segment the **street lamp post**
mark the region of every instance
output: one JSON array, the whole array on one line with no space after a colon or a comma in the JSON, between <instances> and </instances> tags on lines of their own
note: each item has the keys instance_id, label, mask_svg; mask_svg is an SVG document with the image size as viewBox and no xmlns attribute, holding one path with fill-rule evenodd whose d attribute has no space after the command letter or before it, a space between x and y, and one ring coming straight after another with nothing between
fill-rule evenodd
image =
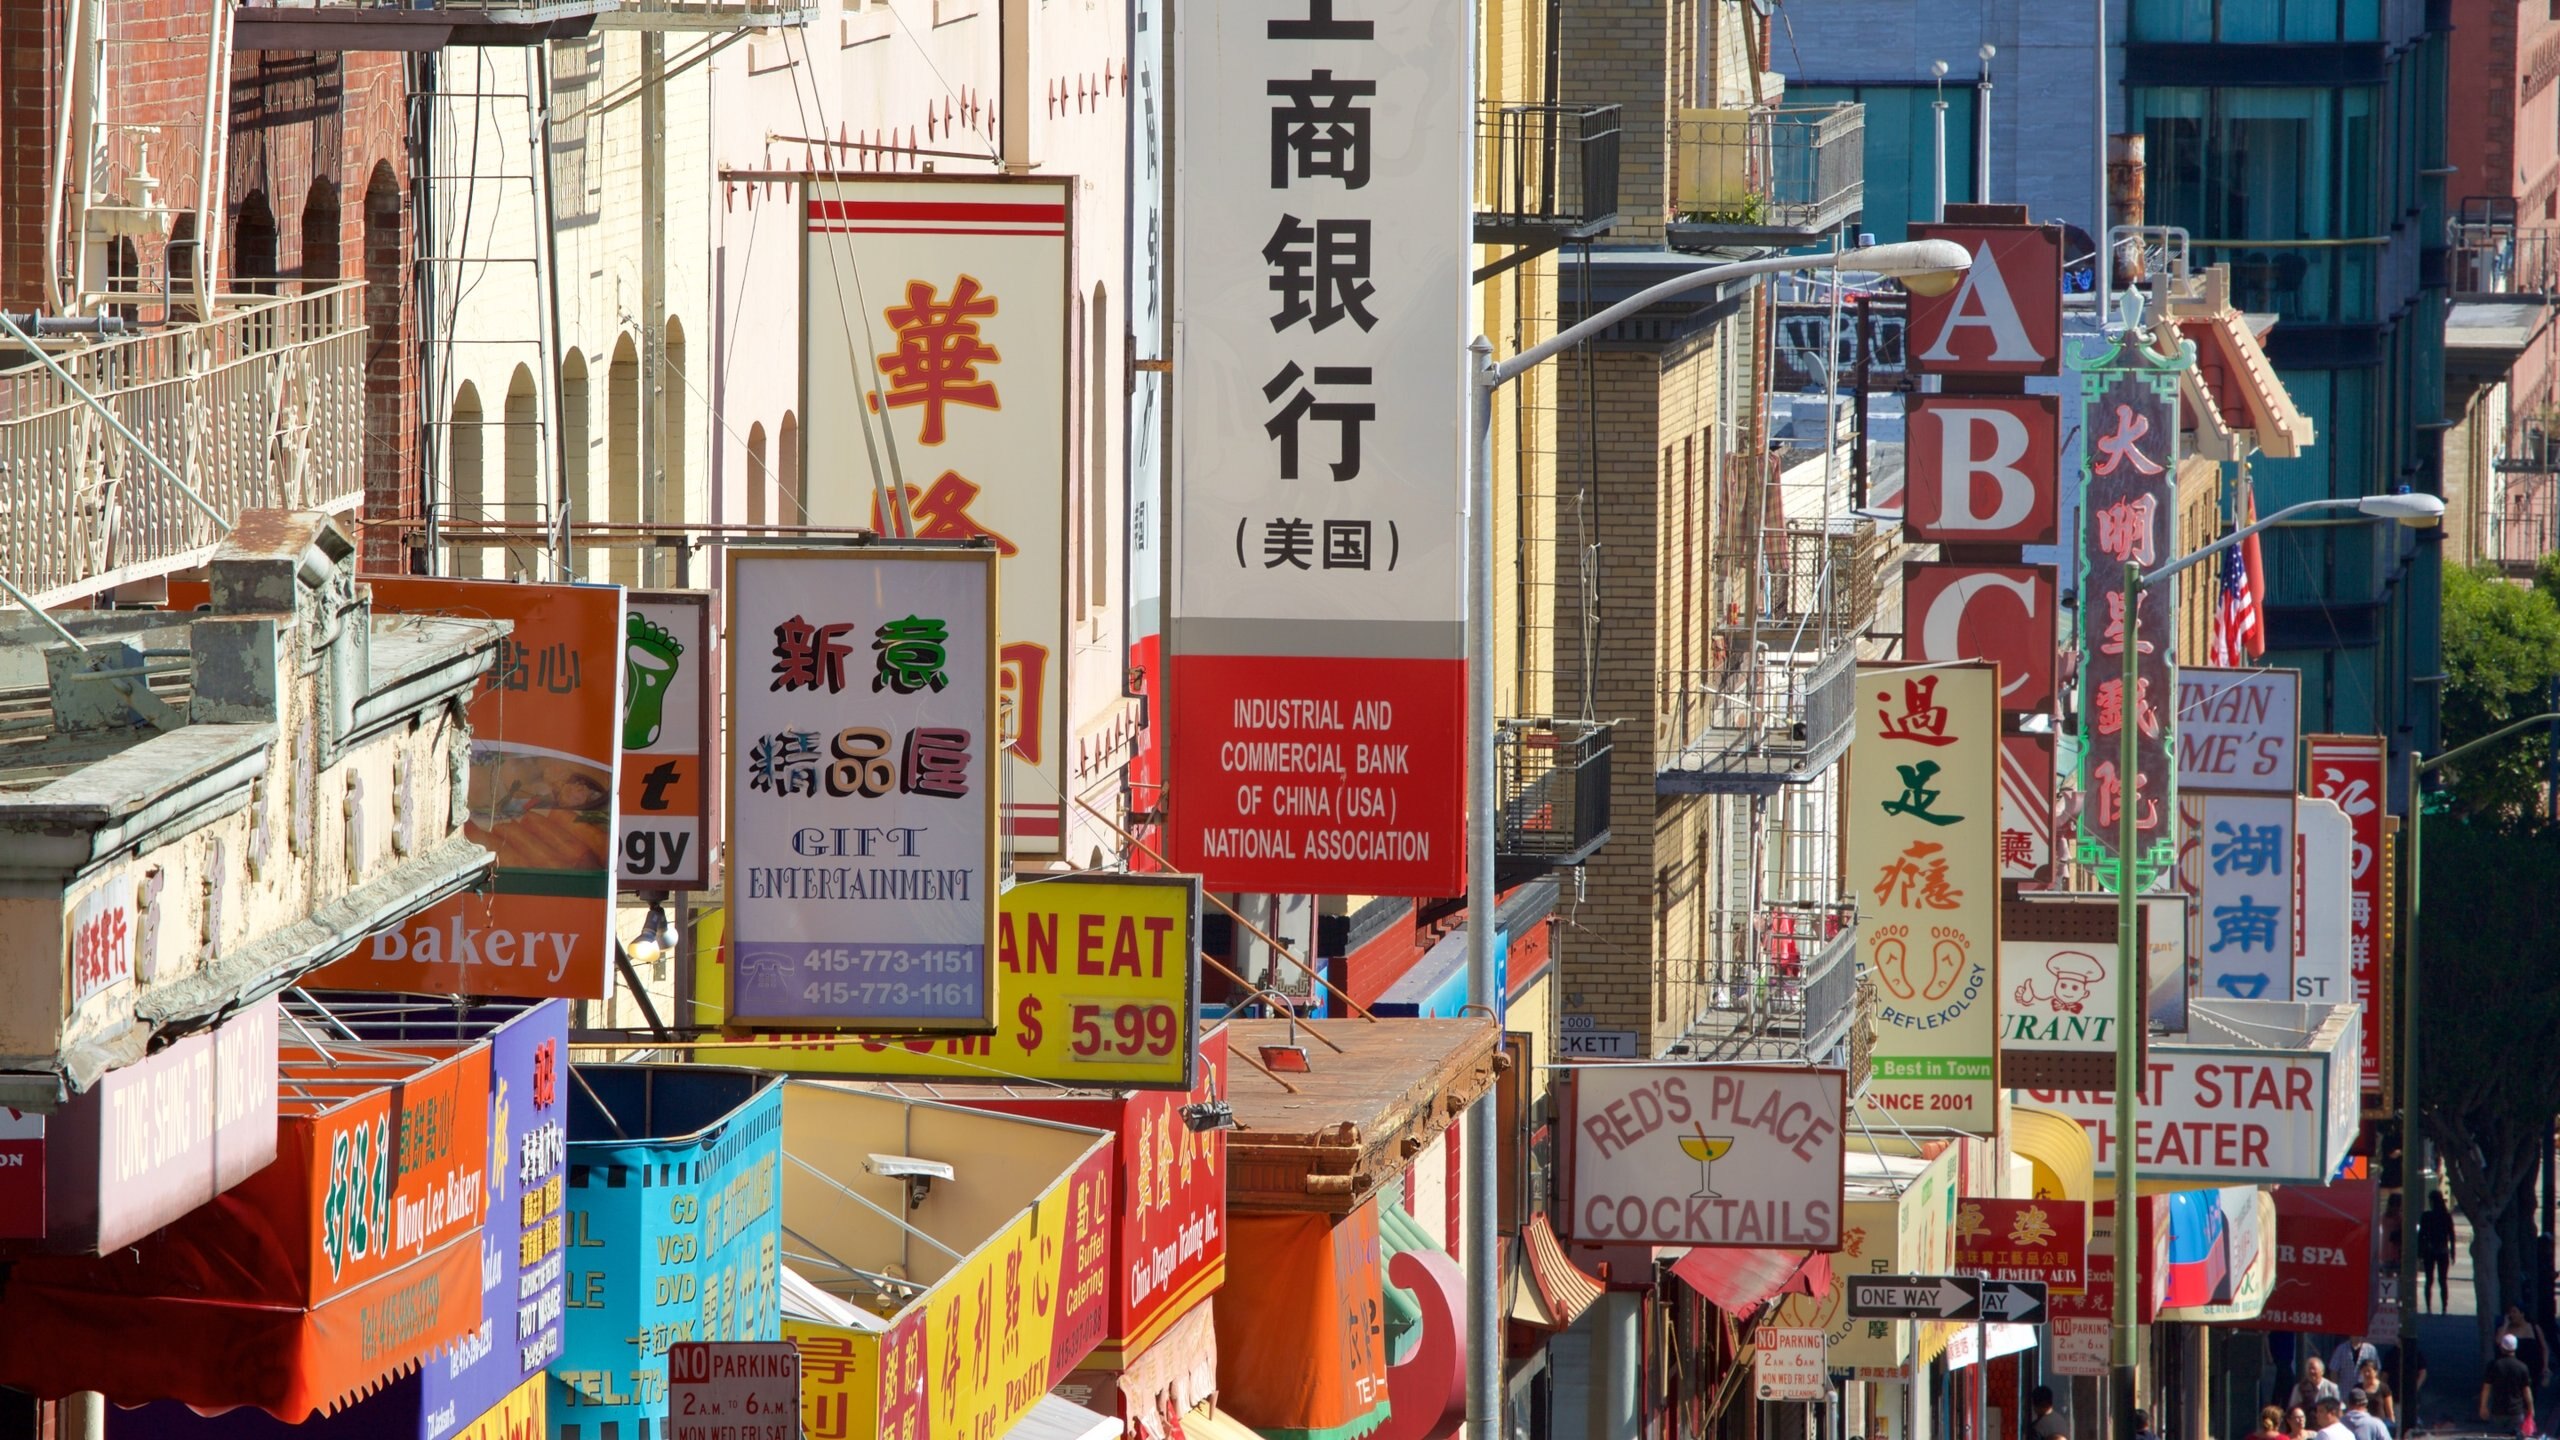
<instances>
[{"instance_id":1,"label":"street lamp post","mask_svg":"<svg viewBox=\"0 0 2560 1440\"><path fill-rule=\"evenodd\" d=\"M2420 944L2418 933L2421 898L2424 776L2455 760L2528 729L2560 719L2560 710L2519 720L2435 756L2413 755L2410 794L2410 840L2406 865L2407 916L2403 937L2400 1012L2399 1078L2401 1129L2401 1249L2398 1273L2401 1339L2397 1348L2400 1394L2414 1395L2414 1330L2419 1279L2419 1098L2416 1061L2419 1033L2417 1022Z\"/></svg>"},{"instance_id":2,"label":"street lamp post","mask_svg":"<svg viewBox=\"0 0 2560 1440\"><path fill-rule=\"evenodd\" d=\"M2364 517L2423 527L2440 521L2444 503L2434 495L2388 494L2301 502L2273 512L2155 570L2145 572L2136 561L2123 567L2122 716L2119 722L2117 863L2118 1016L2114 1107L2115 1279L2111 1345L2116 1440L2133 1440L2132 1412L2136 1407L2136 1304L2138 1241L2135 1230L2137 1190L2135 1140L2143 1018L2135 856L2139 844L2136 711L2140 592L2261 532L2295 518L2323 511L2350 510Z\"/></svg>"},{"instance_id":3,"label":"street lamp post","mask_svg":"<svg viewBox=\"0 0 2560 1440\"><path fill-rule=\"evenodd\" d=\"M1921 240L1812 255L1777 256L1708 267L1661 282L1606 308L1507 360L1495 361L1490 340L1479 336L1468 346L1470 383L1468 523L1468 851L1467 990L1470 1012L1496 1017L1500 1007L1493 952L1496 902L1494 853L1499 802L1493 758L1493 401L1499 389L1542 363L1655 304L1688 292L1746 278L1777 273L1842 270L1898 277L1917 294L1945 294L1971 264L1967 250L1950 240ZM1494 1093L1489 1089L1465 1116L1463 1149L1468 1158L1463 1224L1468 1296L1467 1420L1474 1440L1495 1440L1501 1407L1500 1321L1495 1234L1497 1132Z\"/></svg>"}]
</instances>

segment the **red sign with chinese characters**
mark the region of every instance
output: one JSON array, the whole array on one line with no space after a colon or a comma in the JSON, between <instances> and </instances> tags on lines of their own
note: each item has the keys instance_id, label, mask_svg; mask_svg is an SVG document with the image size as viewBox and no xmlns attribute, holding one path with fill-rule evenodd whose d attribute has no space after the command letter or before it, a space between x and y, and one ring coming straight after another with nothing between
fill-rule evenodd
<instances>
[{"instance_id":1,"label":"red sign with chinese characters","mask_svg":"<svg viewBox=\"0 0 2560 1440\"><path fill-rule=\"evenodd\" d=\"M1957 1212L1955 1263L1961 1273L1990 1278L2042 1282L2063 1293L2077 1292L2085 1286L2088 1242L2087 1204L2075 1200L1962 1198Z\"/></svg>"},{"instance_id":2,"label":"red sign with chinese characters","mask_svg":"<svg viewBox=\"0 0 2560 1440\"><path fill-rule=\"evenodd\" d=\"M2306 760L2305 793L2336 803L2349 819L2349 953L2353 998L2365 1008L2361 1028L2361 1087L2369 1094L2383 1089L2382 1046L2386 1026L2381 1021L2382 973L2383 840L2386 791L2385 755L2382 739L2373 736L2317 735L2304 737Z\"/></svg>"},{"instance_id":3,"label":"red sign with chinese characters","mask_svg":"<svg viewBox=\"0 0 2560 1440\"><path fill-rule=\"evenodd\" d=\"M2057 1291L2050 1296L2050 1312L2055 1316L2112 1320L2116 1276L2114 1202L2101 1199L2089 1203L2089 1236L2083 1285L2077 1293ZM2158 1257L2167 1248L2168 1209L2162 1197L2149 1196L2136 1201L2141 1231L2136 1273L2145 1280L2136 1296L2137 1321L2147 1324L2155 1318L2159 1307Z\"/></svg>"},{"instance_id":4,"label":"red sign with chinese characters","mask_svg":"<svg viewBox=\"0 0 2560 1440\"><path fill-rule=\"evenodd\" d=\"M1965 544L2053 544L2057 538L2059 400L2050 396L1974 396L1941 394L1911 397L1906 417L1906 486L1903 496L1905 532L1914 541Z\"/></svg>"},{"instance_id":5,"label":"red sign with chinese characters","mask_svg":"<svg viewBox=\"0 0 2560 1440\"><path fill-rule=\"evenodd\" d=\"M2010 714L2050 713L2055 693L2056 572L2049 566L1910 563L1904 572L1905 651L1915 664L1936 664L1978 660L1995 662L1999 666L2001 710Z\"/></svg>"},{"instance_id":6,"label":"red sign with chinese characters","mask_svg":"<svg viewBox=\"0 0 2560 1440\"><path fill-rule=\"evenodd\" d=\"M2061 374L2063 235L2058 225L1991 226L1916 224L1909 228L1910 239L1948 239L1963 246L1973 261L1957 286L1942 296L1911 295L1906 340L1907 367L1914 373L2022 376Z\"/></svg>"},{"instance_id":7,"label":"red sign with chinese characters","mask_svg":"<svg viewBox=\"0 0 2560 1440\"><path fill-rule=\"evenodd\" d=\"M2001 736L2000 812L1999 848L2002 880L2023 881L2032 888L2048 882L2052 873L2055 831L2056 738L2052 734L2036 735L2013 734Z\"/></svg>"},{"instance_id":8,"label":"red sign with chinese characters","mask_svg":"<svg viewBox=\"0 0 2560 1440\"><path fill-rule=\"evenodd\" d=\"M1175 867L1201 875L1206 888L1217 891L1434 897L1460 894L1465 888L1463 781L1463 661L1328 657L1176 655L1171 673L1173 782L1168 795Z\"/></svg>"}]
</instances>

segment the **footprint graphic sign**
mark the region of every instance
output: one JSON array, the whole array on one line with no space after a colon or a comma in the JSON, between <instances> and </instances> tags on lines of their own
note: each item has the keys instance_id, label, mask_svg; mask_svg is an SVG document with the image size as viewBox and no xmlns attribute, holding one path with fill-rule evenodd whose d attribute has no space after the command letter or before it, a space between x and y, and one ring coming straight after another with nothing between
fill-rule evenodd
<instances>
[{"instance_id":1,"label":"footprint graphic sign","mask_svg":"<svg viewBox=\"0 0 2560 1440\"><path fill-rule=\"evenodd\" d=\"M1850 767L1849 874L1859 905L1858 955L1862 972L1875 982L1878 1000L1871 1081L1861 1103L1867 1110L1902 1121L1987 1134L1993 1133L2000 1007L1996 974L2000 937L1998 669L1987 663L1860 668L1857 677L1857 728Z\"/></svg>"},{"instance_id":2,"label":"footprint graphic sign","mask_svg":"<svg viewBox=\"0 0 2560 1440\"><path fill-rule=\"evenodd\" d=\"M708 594L700 591L635 591L630 594L620 656L624 679L617 868L624 891L699 889L707 886L707 852L715 833L710 823L708 685L712 661Z\"/></svg>"}]
</instances>

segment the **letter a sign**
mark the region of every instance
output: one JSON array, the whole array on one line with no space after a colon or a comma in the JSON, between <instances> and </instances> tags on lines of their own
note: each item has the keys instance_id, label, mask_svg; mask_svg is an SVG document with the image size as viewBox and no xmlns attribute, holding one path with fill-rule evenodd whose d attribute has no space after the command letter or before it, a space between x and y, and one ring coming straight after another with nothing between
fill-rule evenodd
<instances>
[{"instance_id":1,"label":"letter a sign","mask_svg":"<svg viewBox=\"0 0 2560 1440\"><path fill-rule=\"evenodd\" d=\"M2061 371L2061 231L2055 226L1965 226L1932 224L1909 227L1913 239L1948 239L1965 247L1973 262L1960 283L1945 296L1911 296L1907 335L1908 368L1916 373L2054 377Z\"/></svg>"}]
</instances>

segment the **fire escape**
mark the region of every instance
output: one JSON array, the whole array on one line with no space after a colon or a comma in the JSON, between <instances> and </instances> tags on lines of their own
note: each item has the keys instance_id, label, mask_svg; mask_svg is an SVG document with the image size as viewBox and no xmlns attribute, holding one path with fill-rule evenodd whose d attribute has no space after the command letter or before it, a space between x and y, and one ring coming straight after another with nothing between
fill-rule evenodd
<instances>
[{"instance_id":1,"label":"fire escape","mask_svg":"<svg viewBox=\"0 0 2560 1440\"><path fill-rule=\"evenodd\" d=\"M1474 273L1479 284L1511 277L1529 262L1568 244L1586 247L1617 223L1621 107L1488 100L1479 105L1474 239L1504 251ZM1506 888L1582 862L1610 838L1611 723L1541 715L1503 717L1497 725L1495 767L1500 799L1496 855L1497 885ZM1539 516L1554 497L1535 495L1530 473L1537 467L1540 421L1525 402L1515 413L1515 551L1521 569L1508 589L1517 608L1515 674L1535 668L1548 610L1530 599L1539 589L1532 575L1546 539Z\"/></svg>"},{"instance_id":2,"label":"fire escape","mask_svg":"<svg viewBox=\"0 0 2560 1440\"><path fill-rule=\"evenodd\" d=\"M1762 365L1731 378L1756 388L1742 400L1754 423L1735 427L1755 442L1729 447L1710 472L1705 668L1666 672L1656 698L1656 794L1723 798L1714 873L1699 876L1709 917L1704 952L1677 966L1678 1006L1695 1019L1675 1052L1708 1059L1818 1060L1846 1047L1853 1067L1864 1063L1862 1000L1855 968L1855 905L1846 899L1837 864L1839 766L1853 732L1857 646L1872 626L1898 546L1882 527L1856 517L1844 430L1855 405L1844 373L1836 406L1823 406L1816 435L1777 449L1756 442L1770 433L1771 387L1757 377L1777 370L1775 331L1753 337ZM1673 125L1670 246L1721 258L1834 241L1862 208L1863 107L1763 107L1681 111ZM1826 327L1815 368L1845 364L1843 348ZM1827 325L1829 306L1811 312Z\"/></svg>"}]
</instances>

